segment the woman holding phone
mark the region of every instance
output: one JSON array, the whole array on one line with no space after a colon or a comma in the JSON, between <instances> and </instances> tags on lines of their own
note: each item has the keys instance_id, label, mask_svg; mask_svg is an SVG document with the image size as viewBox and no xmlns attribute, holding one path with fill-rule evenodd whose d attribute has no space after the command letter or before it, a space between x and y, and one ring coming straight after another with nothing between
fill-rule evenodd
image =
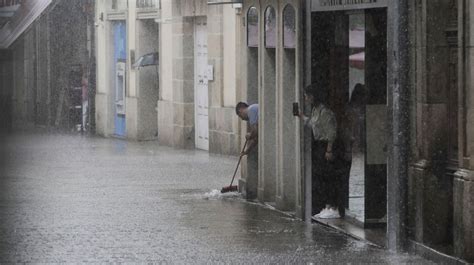
<instances>
[{"instance_id":1,"label":"woman holding phone","mask_svg":"<svg viewBox=\"0 0 474 265\"><path fill-rule=\"evenodd\" d=\"M335 156L333 147L336 140L337 132L337 123L335 115L324 103L324 93L319 89L315 89L314 86L307 86L304 91L304 95L306 103L312 106L311 116L307 117L300 113L299 117L304 120L305 125L311 128L313 137L312 160L313 173L312 178L312 191L313 212L315 218L329 219L340 218L338 206L338 186L339 188L338 176L335 172L334 164Z\"/></svg>"}]
</instances>

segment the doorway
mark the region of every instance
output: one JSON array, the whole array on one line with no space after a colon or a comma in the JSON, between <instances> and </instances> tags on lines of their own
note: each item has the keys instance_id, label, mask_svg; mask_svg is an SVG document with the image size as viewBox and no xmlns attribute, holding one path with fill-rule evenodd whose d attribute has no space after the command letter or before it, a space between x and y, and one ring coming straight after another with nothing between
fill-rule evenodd
<instances>
[{"instance_id":1,"label":"doorway","mask_svg":"<svg viewBox=\"0 0 474 265\"><path fill-rule=\"evenodd\" d=\"M114 46L113 73L114 77L113 81L114 87L114 126L114 133L116 136L123 137L126 135L125 98L126 76L126 58L127 54L126 41L126 25L125 21L118 21L113 23L114 33Z\"/></svg>"},{"instance_id":2,"label":"doorway","mask_svg":"<svg viewBox=\"0 0 474 265\"><path fill-rule=\"evenodd\" d=\"M339 207L345 219L363 227L382 227L386 224L387 164L387 87L386 83L387 73L387 15L386 8L374 8L370 9L324 12L313 12L312 17L312 81L319 89L323 89L328 96L327 105L335 113L338 125L338 137L344 147L345 153L341 155L346 162L346 168L339 173L340 181Z\"/></svg>"},{"instance_id":3,"label":"doorway","mask_svg":"<svg viewBox=\"0 0 474 265\"><path fill-rule=\"evenodd\" d=\"M209 118L208 80L207 69L208 71L208 57L207 34L207 26L206 17L198 17L195 21L195 140L196 149L209 150Z\"/></svg>"}]
</instances>

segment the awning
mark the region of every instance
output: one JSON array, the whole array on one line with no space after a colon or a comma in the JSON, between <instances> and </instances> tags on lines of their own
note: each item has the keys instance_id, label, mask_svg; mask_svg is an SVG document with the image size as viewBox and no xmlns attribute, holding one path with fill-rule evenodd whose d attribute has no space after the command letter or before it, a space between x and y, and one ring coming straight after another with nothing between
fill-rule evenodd
<instances>
[{"instance_id":1,"label":"awning","mask_svg":"<svg viewBox=\"0 0 474 265\"><path fill-rule=\"evenodd\" d=\"M365 52L361 52L349 56L349 61L350 67L360 69L364 69L365 67Z\"/></svg>"},{"instance_id":2,"label":"awning","mask_svg":"<svg viewBox=\"0 0 474 265\"><path fill-rule=\"evenodd\" d=\"M9 48L12 43L36 20L49 5L53 0L22 0L20 5L12 6L6 6L0 7L0 14L4 14L6 16L3 24L0 29L0 49L4 49Z\"/></svg>"}]
</instances>

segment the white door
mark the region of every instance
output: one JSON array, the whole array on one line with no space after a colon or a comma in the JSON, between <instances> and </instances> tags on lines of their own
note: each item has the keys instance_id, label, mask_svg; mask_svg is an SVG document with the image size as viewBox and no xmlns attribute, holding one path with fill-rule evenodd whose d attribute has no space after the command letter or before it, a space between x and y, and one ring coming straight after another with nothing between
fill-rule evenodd
<instances>
[{"instance_id":1,"label":"white door","mask_svg":"<svg viewBox=\"0 0 474 265\"><path fill-rule=\"evenodd\" d=\"M196 18L195 31L195 130L196 148L205 150L209 150L209 130L208 107L208 78L206 72L207 72L208 60L207 33L207 25L205 17Z\"/></svg>"}]
</instances>

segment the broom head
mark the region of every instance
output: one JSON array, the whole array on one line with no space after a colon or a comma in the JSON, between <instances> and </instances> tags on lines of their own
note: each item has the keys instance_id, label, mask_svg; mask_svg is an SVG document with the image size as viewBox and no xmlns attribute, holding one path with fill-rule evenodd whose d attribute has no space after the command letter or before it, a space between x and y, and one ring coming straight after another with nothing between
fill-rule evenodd
<instances>
[{"instance_id":1,"label":"broom head","mask_svg":"<svg viewBox=\"0 0 474 265\"><path fill-rule=\"evenodd\" d=\"M236 185L232 186L228 186L224 187L221 189L221 193L235 192L238 191L238 186L234 186Z\"/></svg>"}]
</instances>

